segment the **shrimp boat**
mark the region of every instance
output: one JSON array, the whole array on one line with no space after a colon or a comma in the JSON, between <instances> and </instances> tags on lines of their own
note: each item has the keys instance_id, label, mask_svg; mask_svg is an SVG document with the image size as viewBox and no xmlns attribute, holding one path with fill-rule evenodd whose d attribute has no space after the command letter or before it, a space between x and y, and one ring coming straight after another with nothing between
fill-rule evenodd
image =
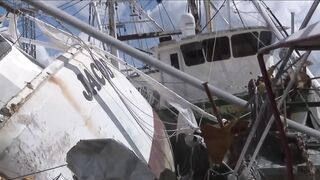
<instances>
[{"instance_id":1,"label":"shrimp boat","mask_svg":"<svg viewBox=\"0 0 320 180\"><path fill-rule=\"evenodd\" d=\"M5 89L2 101L2 123L0 138L3 145L0 167L4 178L8 179L32 176L42 179L58 179L65 176L71 178L74 174L81 179L102 178L93 174L118 174L117 178L136 179L168 179L176 177L182 179L271 179L298 176L318 178L318 153L320 134L317 129L319 122L317 89L319 85L305 66L309 52L301 56L297 53L292 55L292 48L276 61L275 52L269 51L277 48L294 46L300 50L317 49L317 43L306 41L317 37L318 24L306 26L319 2L315 1L309 11L300 31L284 40L278 29L266 15L261 12L270 27L248 27L229 30L196 34L196 15L184 14L181 20L181 40L173 40L169 37L162 37L159 45L153 48L153 57L112 38L101 32L101 23L96 30L62 11L36 1L24 0L24 1L66 23L83 31L111 48L111 53L88 44L65 32L56 33L56 27L42 26L43 32L55 41L52 46L63 47L65 52L44 68L31 58L17 48L17 34L12 37L3 36L3 46L10 47L10 51L4 51L3 62L9 63L3 66ZM104 167L93 164L93 171L76 165L86 164L82 155L68 157L66 152L84 152L74 150L82 147L85 151L88 146L98 147L99 142L115 149L113 156L99 156L90 162L100 163L105 159L111 166ZM114 47L154 67L145 69L136 69L116 56ZM115 62L124 63L126 77L119 70ZM115 141L81 141L77 144L80 139L106 139ZM124 157L132 157L138 166L132 166ZM208 114L199 107L207 110L211 108L215 116ZM273 126L274 119L285 127ZM211 101L209 90L216 97L215 101ZM253 1L256 7L261 10L260 2ZM152 107L158 112L162 120L156 116ZM118 159L125 163L112 165ZM99 23L98 13L95 9L95 17ZM68 168L63 165L67 156ZM115 34L114 28L110 28L110 34ZM279 74L284 83L278 83ZM172 153L169 138L173 146L174 156ZM270 86L270 78L273 83L273 92ZM194 7L194 1L190 1L190 7ZM116 177L107 175L101 179ZM105 148L103 152L109 152L110 148ZM276 38L281 42L274 45ZM115 22L110 20L109 28ZM79 163L69 163L72 159ZM209 82L207 88L202 84ZM117 171L115 167L126 171ZM12 67L19 67L16 72ZM20 60L16 64L14 58ZM207 94L202 89L208 89ZM171 133L167 136L166 131Z\"/></svg>"}]
</instances>

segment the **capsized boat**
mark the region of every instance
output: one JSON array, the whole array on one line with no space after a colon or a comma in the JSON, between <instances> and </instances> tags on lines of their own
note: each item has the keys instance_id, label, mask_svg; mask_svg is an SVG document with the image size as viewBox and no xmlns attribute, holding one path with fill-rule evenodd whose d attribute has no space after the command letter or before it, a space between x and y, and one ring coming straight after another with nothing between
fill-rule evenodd
<instances>
[{"instance_id":1,"label":"capsized boat","mask_svg":"<svg viewBox=\"0 0 320 180\"><path fill-rule=\"evenodd\" d=\"M65 177L71 179L73 175L68 168L64 166L67 151L81 139L95 139L110 138L119 142L131 151L144 163L149 166L155 177L159 178L163 171L174 171L173 163L170 146L162 123L151 107L124 75L112 66L106 56L101 56L88 47L74 46L54 60L49 66L42 68L34 59L23 52L8 38L1 34L0 39L1 52L0 69L1 102L0 145L0 171L3 176L9 179L19 177L59 166L60 168L31 175L37 179L53 179L61 174ZM117 154L110 154L110 156L117 156Z\"/></svg>"}]
</instances>

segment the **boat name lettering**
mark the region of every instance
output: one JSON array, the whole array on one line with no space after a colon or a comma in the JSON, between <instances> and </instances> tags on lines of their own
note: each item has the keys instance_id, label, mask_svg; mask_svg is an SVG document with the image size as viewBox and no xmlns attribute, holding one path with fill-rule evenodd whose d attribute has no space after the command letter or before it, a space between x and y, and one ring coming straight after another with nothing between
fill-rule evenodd
<instances>
[{"instance_id":1,"label":"boat name lettering","mask_svg":"<svg viewBox=\"0 0 320 180\"><path fill-rule=\"evenodd\" d=\"M93 101L93 96L97 94L98 93L96 92L101 90L102 86L106 84L106 80L108 81L112 78L114 78L114 74L103 59L99 59L101 60L94 60L94 62L90 63L90 66L91 72L88 71L88 69L84 69L84 74L80 73L77 76L78 80L81 82L85 89L83 92L84 97L89 101Z\"/></svg>"}]
</instances>

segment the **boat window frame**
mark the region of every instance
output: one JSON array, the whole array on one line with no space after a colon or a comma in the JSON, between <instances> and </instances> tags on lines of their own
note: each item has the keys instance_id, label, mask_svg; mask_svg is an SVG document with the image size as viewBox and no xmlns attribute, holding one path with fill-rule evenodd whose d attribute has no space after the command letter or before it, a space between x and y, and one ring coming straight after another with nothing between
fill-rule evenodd
<instances>
[{"instance_id":1,"label":"boat window frame","mask_svg":"<svg viewBox=\"0 0 320 180\"><path fill-rule=\"evenodd\" d=\"M262 30L259 32L259 40L258 49L259 49L272 44L273 40L273 38L274 36L272 31ZM267 33L271 35L270 38L270 42L266 44L264 42L261 38L261 34L263 33ZM264 45L261 43L262 41L264 44Z\"/></svg>"},{"instance_id":2,"label":"boat window frame","mask_svg":"<svg viewBox=\"0 0 320 180\"><path fill-rule=\"evenodd\" d=\"M232 55L231 54L230 40L229 36L228 36L224 35L226 36L222 36L206 39L202 40L203 50L204 48L204 53L207 62L212 62L226 60L230 59ZM211 53L207 54L206 48L204 43L207 41L214 41ZM227 50L228 52L226 56L225 57L221 57L221 51L218 50ZM222 41L226 42L228 44L223 44L226 46L223 46ZM220 51L219 52L215 52L218 51ZM214 54L214 56L211 55ZM222 46L220 45L222 44Z\"/></svg>"},{"instance_id":3,"label":"boat window frame","mask_svg":"<svg viewBox=\"0 0 320 180\"><path fill-rule=\"evenodd\" d=\"M175 53L171 53L169 54L170 58L170 62L171 66L177 69L180 69L179 56L177 52L173 52Z\"/></svg>"},{"instance_id":4,"label":"boat window frame","mask_svg":"<svg viewBox=\"0 0 320 180\"><path fill-rule=\"evenodd\" d=\"M249 31L251 32L246 32L237 34L233 34L230 39L231 41L231 46L232 54L234 58L240 58L248 56L256 55L258 50L259 40L259 31ZM245 35L251 35L250 39L255 41L255 42L247 44L248 45L253 45L252 50L247 52L243 51L243 49L247 49L245 46L246 44L244 44L245 41L241 40L242 39L237 36L242 36ZM236 51L234 44L238 44L238 48ZM239 38L240 39L235 39L235 38Z\"/></svg>"},{"instance_id":5,"label":"boat window frame","mask_svg":"<svg viewBox=\"0 0 320 180\"><path fill-rule=\"evenodd\" d=\"M185 65L191 67L189 66L194 66L203 64L206 62L205 57L203 52L202 41L193 41L195 42L191 42L183 44L180 45L180 51L181 51L184 62ZM196 52L196 57L192 57ZM195 61L194 58L197 58ZM194 51L195 50L197 51Z\"/></svg>"}]
</instances>

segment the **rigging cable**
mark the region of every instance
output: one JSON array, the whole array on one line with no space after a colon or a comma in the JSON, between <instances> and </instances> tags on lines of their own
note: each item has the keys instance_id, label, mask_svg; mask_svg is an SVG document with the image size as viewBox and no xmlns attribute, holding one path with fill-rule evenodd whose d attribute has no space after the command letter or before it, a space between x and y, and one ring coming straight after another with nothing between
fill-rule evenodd
<instances>
[{"instance_id":1,"label":"rigging cable","mask_svg":"<svg viewBox=\"0 0 320 180\"><path fill-rule=\"evenodd\" d=\"M159 13L162 26L164 29L164 25L161 11L159 4L158 5L157 4Z\"/></svg>"},{"instance_id":2,"label":"rigging cable","mask_svg":"<svg viewBox=\"0 0 320 180\"><path fill-rule=\"evenodd\" d=\"M227 0L224 0L224 1L221 5L216 12L210 19L206 24L200 31L199 33L200 33L207 27L210 22L211 24L211 22L214 18L220 11L224 5L226 1Z\"/></svg>"},{"instance_id":3,"label":"rigging cable","mask_svg":"<svg viewBox=\"0 0 320 180\"><path fill-rule=\"evenodd\" d=\"M258 40L258 42L262 44L264 48L266 45L263 41L262 43L262 40L260 38L251 31L248 33L252 34L253 37ZM237 9L237 13L245 29L246 27L247 29L247 26L241 15L239 11ZM278 66L283 59L279 59L278 57L274 56L274 58L277 58L275 59L279 60L275 65L277 68ZM235 3L234 4L235 8L238 9ZM271 19L273 22L274 23L273 19Z\"/></svg>"},{"instance_id":4,"label":"rigging cable","mask_svg":"<svg viewBox=\"0 0 320 180\"><path fill-rule=\"evenodd\" d=\"M232 0L232 4L233 3L237 13L241 21L241 22L245 28L245 26L244 22L237 7L234 1L235 0Z\"/></svg>"},{"instance_id":5,"label":"rigging cable","mask_svg":"<svg viewBox=\"0 0 320 180\"><path fill-rule=\"evenodd\" d=\"M173 27L174 30L176 30L176 29L171 18L170 17L167 10L166 9L163 3L161 1L161 5L163 6L163 10L164 9L167 16L170 22Z\"/></svg>"},{"instance_id":6,"label":"rigging cable","mask_svg":"<svg viewBox=\"0 0 320 180\"><path fill-rule=\"evenodd\" d=\"M67 166L67 164L62 164L64 165L61 165L50 168L38 171L27 174L12 178L7 179L9 180L13 180L22 178L32 175L34 175L49 171L53 170Z\"/></svg>"},{"instance_id":7,"label":"rigging cable","mask_svg":"<svg viewBox=\"0 0 320 180\"><path fill-rule=\"evenodd\" d=\"M47 16L43 14L39 16L41 17L38 18L39 20L43 20L48 23L50 24L46 19ZM36 39L44 35L43 34L41 31L40 34L39 34L34 38ZM70 7L68 5L67 7L61 8L61 10L64 10ZM82 1L78 1L75 3L71 5L75 5L83 1L81 0ZM70 2L75 1L73 0Z\"/></svg>"},{"instance_id":8,"label":"rigging cable","mask_svg":"<svg viewBox=\"0 0 320 180\"><path fill-rule=\"evenodd\" d=\"M77 15L79 13L91 3L88 3L86 4L77 11L71 15L73 16Z\"/></svg>"},{"instance_id":9,"label":"rigging cable","mask_svg":"<svg viewBox=\"0 0 320 180\"><path fill-rule=\"evenodd\" d=\"M66 2L58 6L57 8L63 8L63 6L65 6L69 4L74 1L76 0L72 0L67 2Z\"/></svg>"},{"instance_id":10,"label":"rigging cable","mask_svg":"<svg viewBox=\"0 0 320 180\"><path fill-rule=\"evenodd\" d=\"M74 3L63 8L63 10L68 9L68 8L73 6L83 1L84 0L81 0L77 1Z\"/></svg>"},{"instance_id":11,"label":"rigging cable","mask_svg":"<svg viewBox=\"0 0 320 180\"><path fill-rule=\"evenodd\" d=\"M266 4L265 2L261 0L262 3L271 15L276 21L278 25L279 25L281 29L285 34L286 37L290 36L289 35L285 29L282 24L274 14L271 10ZM299 55L297 56L301 57L301 55L298 50L295 50L295 52ZM274 24L276 25L275 22Z\"/></svg>"},{"instance_id":12,"label":"rigging cable","mask_svg":"<svg viewBox=\"0 0 320 180\"><path fill-rule=\"evenodd\" d=\"M122 93L113 82L109 81L110 85L112 85L115 91L116 92L117 92L119 96L122 100L123 102L125 98L126 99L134 106L143 113L149 116L149 114L147 114L141 109L135 105L135 104L125 97L124 93L123 95ZM76 38L84 44L85 48L89 53L92 58L94 59L93 54L89 47L84 43L82 39L78 38ZM141 118L137 117L136 117L131 113L133 117L134 117L136 121L140 126L142 125L139 119L144 122L144 124L151 126ZM61 22L57 21L61 27L62 26L67 31L71 34L73 34L70 30L61 24ZM145 128L147 128L150 132L151 130L144 126L144 128L142 127L141 127L145 132L148 136L152 138L152 136L147 134L150 134L145 131ZM171 136L169 137L167 136L162 139L171 138ZM131 110L131 108L127 107L127 108L130 112ZM85 70L86 69L88 68L84 66ZM176 132L178 130L174 130L176 134ZM156 135L154 132L154 135L158 136L160 135ZM127 103L124 102L126 106ZM82 64L81 62L78 63ZM167 122L166 122L167 124L169 123ZM174 135L173 133L172 137ZM164 121L163 123L165 123ZM159 137L158 139L160 139Z\"/></svg>"},{"instance_id":13,"label":"rigging cable","mask_svg":"<svg viewBox=\"0 0 320 180\"><path fill-rule=\"evenodd\" d=\"M22 34L19 35L19 37L17 33L16 36L17 34L17 39L13 42L9 41L13 44L11 45L10 43L10 47L9 47L3 52L5 53L9 53L9 52L12 48L14 45L18 43L19 45L19 41L22 36ZM16 22L15 25L16 27ZM0 56L2 55L1 53ZM17 28L16 29L17 31Z\"/></svg>"},{"instance_id":14,"label":"rigging cable","mask_svg":"<svg viewBox=\"0 0 320 180\"><path fill-rule=\"evenodd\" d=\"M271 10L264 2L264 1L261 0L261 1L263 5L275 20L280 27L283 32L285 33L286 37L290 36L289 35L285 29L284 28L280 21L278 19Z\"/></svg>"}]
</instances>

